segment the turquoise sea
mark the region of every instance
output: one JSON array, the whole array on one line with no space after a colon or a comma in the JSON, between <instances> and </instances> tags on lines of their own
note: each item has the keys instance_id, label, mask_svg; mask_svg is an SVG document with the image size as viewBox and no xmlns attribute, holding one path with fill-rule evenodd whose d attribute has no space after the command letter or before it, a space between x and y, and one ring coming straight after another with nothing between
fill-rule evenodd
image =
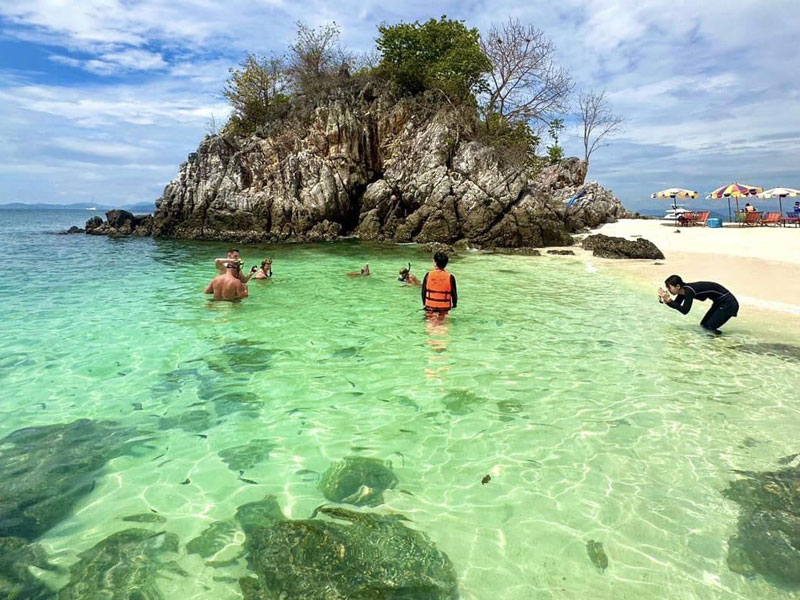
<instances>
[{"instance_id":1,"label":"turquoise sea","mask_svg":"<svg viewBox=\"0 0 800 600\"><path fill-rule=\"evenodd\" d=\"M250 298L238 303L211 302L202 294L225 244L53 234L89 217L81 211L0 211L0 253L4 258L0 283L0 539L10 534L46 552L46 565L21 560L29 598L63 588L61 597L241 599L239 578L250 575L236 508L272 495L287 519L309 519L320 505L345 507L361 513L402 515L404 526L423 533L451 561L461 599L782 598L800 596L784 581L733 572L727 563L729 538L736 534L743 507L722 493L744 471L775 471L796 464L789 456L800 451L800 343L780 344L735 319L718 339L699 330L702 304L686 317L657 305L655 297L573 259L467 253L449 265L458 278L460 305L443 323L428 323L420 309L419 289L397 283L397 271L409 262L421 278L431 260L414 246L382 246L356 242L240 248L247 267L273 256L274 279L249 283ZM355 506L326 499L318 482L332 465L349 457L377 458L398 480L370 505ZM80 578L95 548L111 535L131 528L150 531L163 541L131 558L92 559L103 576ZM216 522L230 523L203 555L186 546ZM589 540L601 543L608 565L587 550ZM367 261L372 277L346 278ZM430 595L376 595L382 598L436 598ZM135 580L141 595L123 591Z\"/></svg>"}]
</instances>

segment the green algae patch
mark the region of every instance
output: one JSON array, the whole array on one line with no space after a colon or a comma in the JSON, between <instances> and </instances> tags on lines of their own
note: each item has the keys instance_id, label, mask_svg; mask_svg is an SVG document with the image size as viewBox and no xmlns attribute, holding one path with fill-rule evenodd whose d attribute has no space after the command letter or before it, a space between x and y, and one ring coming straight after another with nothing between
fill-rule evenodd
<instances>
[{"instance_id":1,"label":"green algae patch","mask_svg":"<svg viewBox=\"0 0 800 600\"><path fill-rule=\"evenodd\" d=\"M784 587L800 588L800 468L795 467L771 472L752 472L736 471L747 478L731 482L722 495L740 504L741 510L737 525L737 533L729 539L727 563L731 570L745 576L760 575L773 584Z\"/></svg>"},{"instance_id":2,"label":"green algae patch","mask_svg":"<svg viewBox=\"0 0 800 600\"><path fill-rule=\"evenodd\" d=\"M53 570L53 566L49 564L45 551L37 544L29 544L26 540L15 537L0 537L0 598L27 600L46 600L55 598L55 592L51 590L34 576L29 569L33 566L45 570Z\"/></svg>"},{"instance_id":3,"label":"green algae patch","mask_svg":"<svg viewBox=\"0 0 800 600\"><path fill-rule=\"evenodd\" d=\"M262 600L266 598L302 598L306 600L332 600L357 599L386 600L404 598L428 600L456 600L459 596L454 568L446 554L438 550L425 534L408 528L402 523L403 517L356 512L338 508L321 507L318 512L333 520L313 519L280 521L269 527L258 527L248 532L245 544L248 554L248 566L259 576L242 578L240 583L245 600Z\"/></svg>"},{"instance_id":4,"label":"green algae patch","mask_svg":"<svg viewBox=\"0 0 800 600\"><path fill-rule=\"evenodd\" d=\"M384 503L383 492L396 486L398 480L391 468L391 463L373 458L350 456L334 463L322 474L318 486L327 500L335 502L352 504L358 506L376 506Z\"/></svg>"},{"instance_id":5,"label":"green algae patch","mask_svg":"<svg viewBox=\"0 0 800 600\"><path fill-rule=\"evenodd\" d=\"M129 453L139 432L131 428L122 428L111 422L82 419L71 423L26 428L15 431L0 441L0 524L0 531L7 536L16 536L29 540L34 540L69 515L74 505L94 488L95 478L103 466L112 458Z\"/></svg>"},{"instance_id":6,"label":"green algae patch","mask_svg":"<svg viewBox=\"0 0 800 600\"><path fill-rule=\"evenodd\" d=\"M219 455L223 462L233 471L242 471L250 469L256 465L269 459L270 453L276 446L268 440L264 439L255 439L247 444L226 449L219 452Z\"/></svg>"},{"instance_id":7,"label":"green algae patch","mask_svg":"<svg viewBox=\"0 0 800 600\"><path fill-rule=\"evenodd\" d=\"M101 598L111 600L162 600L164 597L158 588L156 580L161 571L170 571L181 576L189 576L173 562L162 562L161 557L165 554L175 554L178 550L178 537L172 533L156 533L141 529L128 529L111 535L90 549L79 554L79 561L70 568L70 581L59 593L59 600L85 600L91 598Z\"/></svg>"}]
</instances>

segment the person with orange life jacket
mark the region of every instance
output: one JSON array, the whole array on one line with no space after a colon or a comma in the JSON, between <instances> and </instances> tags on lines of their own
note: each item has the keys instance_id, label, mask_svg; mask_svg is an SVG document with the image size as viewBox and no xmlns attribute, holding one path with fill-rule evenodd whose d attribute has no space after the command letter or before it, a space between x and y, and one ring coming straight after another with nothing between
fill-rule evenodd
<instances>
[{"instance_id":1,"label":"person with orange life jacket","mask_svg":"<svg viewBox=\"0 0 800 600\"><path fill-rule=\"evenodd\" d=\"M457 306L457 290L455 277L445 269L449 259L446 253L438 252L434 254L434 270L428 272L423 279L421 294L423 304L426 311L437 313L445 313Z\"/></svg>"}]
</instances>

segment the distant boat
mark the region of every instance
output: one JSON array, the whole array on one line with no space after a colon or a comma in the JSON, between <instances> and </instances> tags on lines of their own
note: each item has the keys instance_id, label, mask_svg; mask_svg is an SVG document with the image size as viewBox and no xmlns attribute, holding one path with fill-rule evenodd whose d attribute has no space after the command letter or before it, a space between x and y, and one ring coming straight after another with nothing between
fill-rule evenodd
<instances>
[{"instance_id":1,"label":"distant boat","mask_svg":"<svg viewBox=\"0 0 800 600\"><path fill-rule=\"evenodd\" d=\"M86 210L92 211L96 211L98 209L95 207L87 207Z\"/></svg>"}]
</instances>

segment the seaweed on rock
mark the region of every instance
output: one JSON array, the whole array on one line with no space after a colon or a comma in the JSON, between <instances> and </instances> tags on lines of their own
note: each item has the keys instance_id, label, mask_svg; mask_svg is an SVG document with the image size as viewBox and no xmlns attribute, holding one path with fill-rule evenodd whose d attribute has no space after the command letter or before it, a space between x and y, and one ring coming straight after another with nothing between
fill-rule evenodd
<instances>
[{"instance_id":1,"label":"seaweed on rock","mask_svg":"<svg viewBox=\"0 0 800 600\"><path fill-rule=\"evenodd\" d=\"M38 544L30 544L25 540L15 537L0 537L0 598L5 598L19 600L47 600L55 598L55 592L51 590L32 574L29 567L34 566L40 569L49 570L54 568L49 563L45 552Z\"/></svg>"},{"instance_id":2,"label":"seaweed on rock","mask_svg":"<svg viewBox=\"0 0 800 600\"><path fill-rule=\"evenodd\" d=\"M738 532L729 539L728 567L735 572L748 576L759 574L769 581L782 586L800 587L800 468L796 467L772 472L737 472L747 477L733 482L723 492L724 496L738 503L742 510L738 522Z\"/></svg>"},{"instance_id":3,"label":"seaweed on rock","mask_svg":"<svg viewBox=\"0 0 800 600\"><path fill-rule=\"evenodd\" d=\"M163 596L157 587L156 580L160 569L169 570L182 576L188 576L173 562L163 563L160 559L161 554L178 552L178 537L172 533L156 533L142 529L128 529L113 534L90 549L79 554L80 560L70 568L70 582L59 591L59 600L85 600L91 598L101 598L109 600L161 600Z\"/></svg>"},{"instance_id":4,"label":"seaweed on rock","mask_svg":"<svg viewBox=\"0 0 800 600\"><path fill-rule=\"evenodd\" d=\"M0 440L0 530L5 535L34 540L67 516L76 503L93 489L97 472L112 458L129 452L139 433L131 428L121 428L111 422L82 419L72 423L24 428L16 431Z\"/></svg>"},{"instance_id":5,"label":"seaweed on rock","mask_svg":"<svg viewBox=\"0 0 800 600\"><path fill-rule=\"evenodd\" d=\"M286 600L401 600L456 600L459 596L454 568L446 554L438 550L425 534L402 525L400 516L384 516L335 508L321 507L319 512L337 521L315 519L279 521L269 526L253 528L247 534L246 545L249 567L259 576L242 578L240 583L245 600L263 600L267 598L280 598Z\"/></svg>"},{"instance_id":6,"label":"seaweed on rock","mask_svg":"<svg viewBox=\"0 0 800 600\"><path fill-rule=\"evenodd\" d=\"M384 491L395 487L399 481L391 469L391 463L373 458L351 456L332 464L322 475L318 485L326 499L334 502L347 503L359 506L377 506L384 502L383 495Z\"/></svg>"}]
</instances>

